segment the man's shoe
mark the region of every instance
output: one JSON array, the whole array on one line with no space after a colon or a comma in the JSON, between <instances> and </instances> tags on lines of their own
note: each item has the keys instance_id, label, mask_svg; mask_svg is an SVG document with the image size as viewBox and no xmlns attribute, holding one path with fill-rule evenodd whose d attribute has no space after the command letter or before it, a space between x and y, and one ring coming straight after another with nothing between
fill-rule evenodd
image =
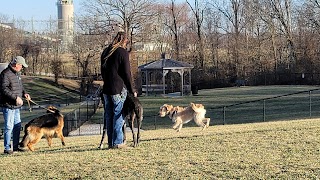
<instances>
[{"instance_id":1,"label":"man's shoe","mask_svg":"<svg viewBox=\"0 0 320 180\"><path fill-rule=\"evenodd\" d=\"M118 144L114 146L113 145L113 149L126 149L127 147L127 145L123 143L122 144Z\"/></svg>"},{"instance_id":2,"label":"man's shoe","mask_svg":"<svg viewBox=\"0 0 320 180\"><path fill-rule=\"evenodd\" d=\"M24 149L16 148L18 149L13 149L13 152L25 152L25 150Z\"/></svg>"},{"instance_id":3,"label":"man's shoe","mask_svg":"<svg viewBox=\"0 0 320 180\"><path fill-rule=\"evenodd\" d=\"M13 154L13 151L9 150L4 150L4 154Z\"/></svg>"}]
</instances>

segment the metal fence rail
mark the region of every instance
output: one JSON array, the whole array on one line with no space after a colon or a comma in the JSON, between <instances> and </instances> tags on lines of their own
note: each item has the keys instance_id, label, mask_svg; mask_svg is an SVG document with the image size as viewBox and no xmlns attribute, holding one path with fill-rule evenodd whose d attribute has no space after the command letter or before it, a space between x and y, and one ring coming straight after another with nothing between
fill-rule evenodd
<instances>
[{"instance_id":1,"label":"metal fence rail","mask_svg":"<svg viewBox=\"0 0 320 180\"><path fill-rule=\"evenodd\" d=\"M100 89L99 87L94 94L87 96L87 98L79 104L78 108L77 108L70 112L64 115L64 124L63 133L66 137L72 131L78 129L79 129L80 132L81 125L82 125L87 121L95 114L100 102L99 91L100 93Z\"/></svg>"},{"instance_id":2,"label":"metal fence rail","mask_svg":"<svg viewBox=\"0 0 320 180\"><path fill-rule=\"evenodd\" d=\"M206 116L211 118L210 125L218 125L233 124L248 123L274 121L278 121L292 119L299 119L320 117L320 88L310 90L276 96L255 100L236 103L228 105L218 106L210 108L206 108L207 111ZM65 119L65 128L68 128L68 132L75 130L79 128L79 132L78 135L81 135L80 127L88 118L86 106L81 106L80 108L68 114L68 115ZM157 115L150 115L148 116L144 116L143 127L150 129L167 128L171 126L167 119L162 118ZM89 106L89 109L96 109L98 104L96 101L96 106ZM102 133L101 129L103 125L102 117L101 116L100 133ZM95 112L89 110L89 118ZM183 126L195 126L191 122Z\"/></svg>"},{"instance_id":3,"label":"metal fence rail","mask_svg":"<svg viewBox=\"0 0 320 180\"><path fill-rule=\"evenodd\" d=\"M298 119L315 118L320 117L320 88L292 93L255 100L242 102L228 105L219 106L211 108L206 108L207 111L206 116L211 118L210 124L213 125L238 124L243 123L264 122L269 121L278 121L290 119ZM154 128L155 129L162 124L159 116L155 115L153 116L146 116L144 117L150 119L149 121L153 120Z\"/></svg>"}]
</instances>

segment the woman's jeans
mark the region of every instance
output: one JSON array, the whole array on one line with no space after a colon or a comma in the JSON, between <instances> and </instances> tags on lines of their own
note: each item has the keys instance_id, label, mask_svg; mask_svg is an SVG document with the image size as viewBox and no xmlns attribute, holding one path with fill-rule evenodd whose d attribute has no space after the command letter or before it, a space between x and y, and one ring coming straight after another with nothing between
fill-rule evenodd
<instances>
[{"instance_id":1,"label":"woman's jeans","mask_svg":"<svg viewBox=\"0 0 320 180\"><path fill-rule=\"evenodd\" d=\"M13 132L13 139L12 137L13 143L13 150L14 150L18 149L20 134L21 124L20 113L20 109L11 109L3 107L2 110L3 110L4 124L4 149L7 150L11 150L11 135Z\"/></svg>"},{"instance_id":2,"label":"woman's jeans","mask_svg":"<svg viewBox=\"0 0 320 180\"><path fill-rule=\"evenodd\" d=\"M108 142L109 147L112 147L119 144L123 144L123 138L124 140L122 127L124 123L124 121L122 113L123 105L127 95L127 89L122 89L121 94L111 95L103 94L104 100L104 119L107 130Z\"/></svg>"}]
</instances>

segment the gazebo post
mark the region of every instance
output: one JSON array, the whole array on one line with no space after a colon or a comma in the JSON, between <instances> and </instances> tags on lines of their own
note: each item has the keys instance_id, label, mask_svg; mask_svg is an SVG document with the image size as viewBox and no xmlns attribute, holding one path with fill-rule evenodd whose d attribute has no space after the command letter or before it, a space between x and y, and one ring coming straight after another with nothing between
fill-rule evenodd
<instances>
[{"instance_id":1,"label":"gazebo post","mask_svg":"<svg viewBox=\"0 0 320 180\"><path fill-rule=\"evenodd\" d=\"M184 79L183 75L184 77L184 72L182 68L180 71L179 69L179 73L181 77L181 96L183 96L184 92L183 94L184 86Z\"/></svg>"},{"instance_id":2,"label":"gazebo post","mask_svg":"<svg viewBox=\"0 0 320 180\"><path fill-rule=\"evenodd\" d=\"M192 84L191 77L191 69L188 70L189 76L189 85L190 85L188 89L188 91L191 95L191 88Z\"/></svg>"},{"instance_id":3,"label":"gazebo post","mask_svg":"<svg viewBox=\"0 0 320 180\"><path fill-rule=\"evenodd\" d=\"M165 94L165 78L166 74L165 70L162 69L162 82L163 90L163 94Z\"/></svg>"},{"instance_id":4,"label":"gazebo post","mask_svg":"<svg viewBox=\"0 0 320 180\"><path fill-rule=\"evenodd\" d=\"M148 96L149 87L148 89L149 85L149 80L148 76L149 78L148 74L148 70L146 70L146 96Z\"/></svg>"},{"instance_id":5,"label":"gazebo post","mask_svg":"<svg viewBox=\"0 0 320 180\"><path fill-rule=\"evenodd\" d=\"M163 80L162 78L163 84L163 94L165 94L165 76L168 74L169 70L162 70L162 76Z\"/></svg>"}]
</instances>

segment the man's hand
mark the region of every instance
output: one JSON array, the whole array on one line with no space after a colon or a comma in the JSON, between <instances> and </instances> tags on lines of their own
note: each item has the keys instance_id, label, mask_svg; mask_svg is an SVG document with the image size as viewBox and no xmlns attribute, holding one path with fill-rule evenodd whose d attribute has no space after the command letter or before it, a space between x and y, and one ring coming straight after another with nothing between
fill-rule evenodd
<instances>
[{"instance_id":1,"label":"man's hand","mask_svg":"<svg viewBox=\"0 0 320 180\"><path fill-rule=\"evenodd\" d=\"M31 98L29 94L25 94L24 97L25 95L26 100L29 100L27 101L31 100Z\"/></svg>"},{"instance_id":2,"label":"man's hand","mask_svg":"<svg viewBox=\"0 0 320 180\"><path fill-rule=\"evenodd\" d=\"M17 97L16 100L16 105L18 106L22 106L23 104L23 100L19 97Z\"/></svg>"},{"instance_id":3,"label":"man's hand","mask_svg":"<svg viewBox=\"0 0 320 180\"><path fill-rule=\"evenodd\" d=\"M137 97L137 92L134 92L134 97Z\"/></svg>"}]
</instances>

